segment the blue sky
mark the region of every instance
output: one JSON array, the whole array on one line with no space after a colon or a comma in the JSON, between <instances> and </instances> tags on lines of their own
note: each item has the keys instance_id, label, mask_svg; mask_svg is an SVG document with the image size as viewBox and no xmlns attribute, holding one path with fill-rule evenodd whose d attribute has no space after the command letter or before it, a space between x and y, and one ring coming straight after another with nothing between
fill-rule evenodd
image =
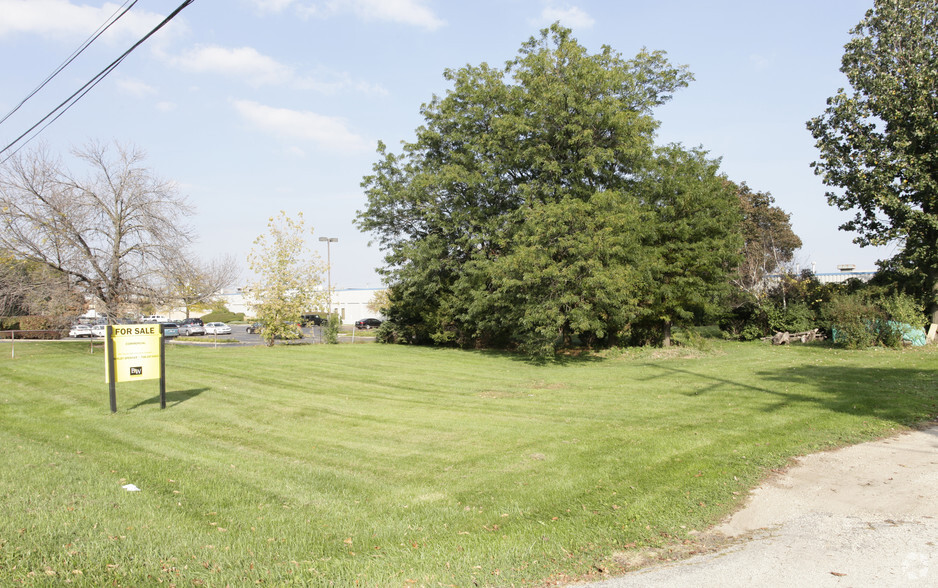
<instances>
[{"instance_id":1,"label":"blue sky","mask_svg":"<svg viewBox=\"0 0 938 588\"><path fill-rule=\"evenodd\" d=\"M338 237L331 250L334 287L380 287L375 271L383 255L351 224L357 210L365 208L360 183L376 160L375 145L381 139L397 152L400 141L413 139L421 104L448 90L442 71L483 62L500 65L514 57L522 43L555 20L571 28L579 42L594 52L606 43L628 58L643 48L667 50L672 63L688 65L697 80L655 113L661 124L657 141L701 146L722 160L722 171L733 180L773 194L778 205L792 214L793 227L805 243L797 261L820 272L836 272L836 264L853 263L860 269L874 269L876 260L893 254L893 248L862 249L852 243L853 235L836 229L850 215L827 206L824 186L808 166L818 155L804 122L823 111L826 99L846 82L838 70L848 32L871 6L873 0L710 1L476 0L471 2L432 0L196 0L37 139L59 154L91 140L130 142L146 150L152 171L174 182L198 212L186 221L198 229L197 253L206 260L228 252L243 264L255 237L265 231L267 219L281 210L303 213L316 232L309 245L325 258L318 236ZM85 0L0 0L0 117L11 109L119 7L120 2ZM139 0L133 10L14 116L0 125L0 142L6 145L87 81L180 4L181 0Z\"/></svg>"}]
</instances>

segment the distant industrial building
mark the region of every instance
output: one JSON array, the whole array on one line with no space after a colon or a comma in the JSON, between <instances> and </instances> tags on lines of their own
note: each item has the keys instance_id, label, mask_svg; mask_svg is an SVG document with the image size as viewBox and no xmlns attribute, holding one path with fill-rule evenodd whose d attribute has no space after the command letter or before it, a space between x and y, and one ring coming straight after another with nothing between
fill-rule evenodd
<instances>
[{"instance_id":1,"label":"distant industrial building","mask_svg":"<svg viewBox=\"0 0 938 588\"><path fill-rule=\"evenodd\" d=\"M350 288L334 290L331 297L333 311L338 313L343 318L343 324L352 324L356 321L365 318L384 318L368 310L367 306L377 293L385 289L381 288ZM221 293L218 297L229 311L235 313L244 313L247 318L253 317L254 310L251 306L249 298L242 289L234 291L228 291ZM307 312L325 314L327 309L311 308Z\"/></svg>"},{"instance_id":2,"label":"distant industrial building","mask_svg":"<svg viewBox=\"0 0 938 588\"><path fill-rule=\"evenodd\" d=\"M843 264L837 266L839 272L823 273L817 273L812 271L815 278L822 284L837 283L843 283L851 279L856 279L862 282L867 282L871 280L876 272L872 270L856 270L856 266L852 264ZM766 287L776 284L780 280L783 274L771 274L766 277Z\"/></svg>"},{"instance_id":3,"label":"distant industrial building","mask_svg":"<svg viewBox=\"0 0 938 588\"><path fill-rule=\"evenodd\" d=\"M871 281L876 272L874 271L841 271L839 272L814 274L820 283L842 283L847 281L850 279L856 279L865 282Z\"/></svg>"}]
</instances>

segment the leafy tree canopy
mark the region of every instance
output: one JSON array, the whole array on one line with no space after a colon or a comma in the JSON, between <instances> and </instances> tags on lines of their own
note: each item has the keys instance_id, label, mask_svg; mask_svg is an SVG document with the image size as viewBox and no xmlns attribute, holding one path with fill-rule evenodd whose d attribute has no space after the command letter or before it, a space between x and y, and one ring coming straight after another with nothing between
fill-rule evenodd
<instances>
[{"instance_id":1,"label":"leafy tree canopy","mask_svg":"<svg viewBox=\"0 0 938 588\"><path fill-rule=\"evenodd\" d=\"M731 187L738 196L742 214L743 256L734 282L739 289L749 294L765 293L765 277L775 272L792 261L795 251L802 246L801 239L792 230L789 213L778 207L770 193L754 191L744 182L738 185L731 183Z\"/></svg>"},{"instance_id":2,"label":"leafy tree canopy","mask_svg":"<svg viewBox=\"0 0 938 588\"><path fill-rule=\"evenodd\" d=\"M312 228L307 233L302 212L292 219L283 211L276 217L270 217L268 221L268 232L257 237L254 242L254 247L248 257L249 266L256 276L248 287L257 319L263 324L262 336L268 346L273 346L275 339L295 339L303 336L298 327L302 314L312 308L324 306L327 293L321 287L321 275L327 269L317 255L308 251L305 246L306 235L312 236Z\"/></svg>"},{"instance_id":3,"label":"leafy tree canopy","mask_svg":"<svg viewBox=\"0 0 938 588\"><path fill-rule=\"evenodd\" d=\"M829 100L825 112L807 123L820 151L820 160L813 165L826 184L841 191L827 192L828 202L842 210L855 210L855 216L839 228L857 232L856 242L862 245L881 244L897 241L903 244L901 265L914 267L920 274L929 299L928 310L938 322L938 122L938 4L932 0L876 0L874 6L851 32L852 37L845 47L841 70L849 81L850 89L841 89Z\"/></svg>"},{"instance_id":4,"label":"leafy tree canopy","mask_svg":"<svg viewBox=\"0 0 938 588\"><path fill-rule=\"evenodd\" d=\"M715 166L704 163L703 153L685 154L678 146L660 154L653 143L657 122L650 113L693 78L686 68L671 66L663 52L643 51L629 60L605 46L596 54L590 54L571 37L571 31L556 24L522 45L517 57L500 69L484 64L444 72L453 89L422 107L425 123L397 155L379 143L379 160L362 183L369 203L355 221L362 230L372 232L387 253L384 274L390 287L388 321L382 332L387 339L401 341L516 346L536 354L547 354L565 343L612 343L642 311L642 304L650 299L648 245L660 242L657 223L669 222L660 203L668 198L642 187L659 175L683 179L685 188L697 177L720 195L709 202L735 211L735 198L710 180L715 177ZM728 229L693 233L705 239L726 239ZM675 189L672 195L689 194L697 189Z\"/></svg>"}]
</instances>

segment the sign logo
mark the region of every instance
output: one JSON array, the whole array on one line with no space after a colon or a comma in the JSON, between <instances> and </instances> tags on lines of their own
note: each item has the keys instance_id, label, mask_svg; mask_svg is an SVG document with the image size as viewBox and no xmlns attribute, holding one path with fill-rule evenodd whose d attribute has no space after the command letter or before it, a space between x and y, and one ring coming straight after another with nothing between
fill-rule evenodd
<instances>
[{"instance_id":1,"label":"sign logo","mask_svg":"<svg viewBox=\"0 0 938 588\"><path fill-rule=\"evenodd\" d=\"M139 366L135 367L130 367L130 376L142 376L143 374L143 367Z\"/></svg>"}]
</instances>

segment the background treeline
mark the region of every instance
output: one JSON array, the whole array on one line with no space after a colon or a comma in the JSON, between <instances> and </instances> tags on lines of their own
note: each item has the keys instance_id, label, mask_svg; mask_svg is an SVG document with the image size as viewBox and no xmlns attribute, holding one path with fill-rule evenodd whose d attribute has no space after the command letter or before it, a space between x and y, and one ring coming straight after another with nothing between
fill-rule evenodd
<instances>
[{"instance_id":1,"label":"background treeline","mask_svg":"<svg viewBox=\"0 0 938 588\"><path fill-rule=\"evenodd\" d=\"M808 278L769 280L771 274L788 270L801 241L792 231L789 217L770 196L720 175L719 162L700 148L655 144L656 121L651 112L694 79L685 67L670 64L663 53L643 51L627 60L607 46L592 56L557 24L523 44L517 57L500 69L482 64L444 72L453 88L421 107L425 122L398 155L379 144L379 159L363 182L368 206L357 214L358 227L373 234L386 253L383 275L390 290L378 339L388 342L510 348L534 355L549 355L567 346L601 347L624 344L670 344L672 326L720 322L731 336L752 339L779 330L809 329L829 323L847 303L875 306L886 321L909 316L915 302L900 297L889 307L884 294L834 294Z\"/></svg>"}]
</instances>

